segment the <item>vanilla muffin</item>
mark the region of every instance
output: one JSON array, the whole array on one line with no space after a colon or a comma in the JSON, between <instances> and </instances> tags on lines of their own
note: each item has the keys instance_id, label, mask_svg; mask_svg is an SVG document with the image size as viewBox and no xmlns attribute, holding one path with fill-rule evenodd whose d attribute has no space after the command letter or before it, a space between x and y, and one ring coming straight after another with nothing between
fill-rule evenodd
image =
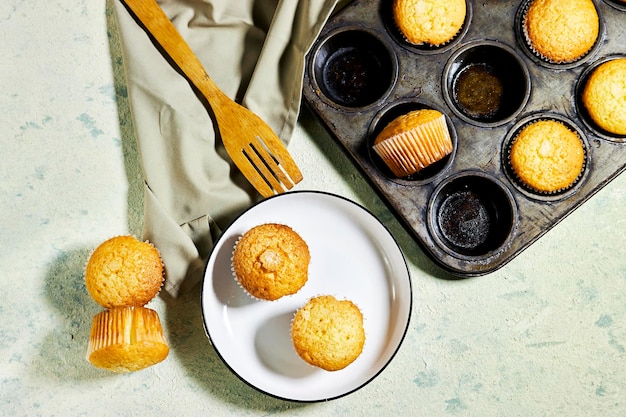
<instances>
[{"instance_id":1,"label":"vanilla muffin","mask_svg":"<svg viewBox=\"0 0 626 417\"><path fill-rule=\"evenodd\" d=\"M411 175L427 167L449 155L453 149L453 145L445 117L441 112L431 109L421 109L412 111L398 117L389 123L375 138L373 148L395 175L400 178Z\"/></svg>"},{"instance_id":2,"label":"vanilla muffin","mask_svg":"<svg viewBox=\"0 0 626 417\"><path fill-rule=\"evenodd\" d=\"M365 336L362 313L354 303L348 300L337 300L334 296L325 295L312 298L301 308L297 311L292 322L291 333L293 344L297 353L303 360L312 365L328 371L335 371L345 368L357 359L362 352L365 341Z\"/></svg>"},{"instance_id":3,"label":"vanilla muffin","mask_svg":"<svg viewBox=\"0 0 626 417\"><path fill-rule=\"evenodd\" d=\"M592 0L531 0L523 20L523 30L527 41L532 50L541 57L552 63L567 63L575 61L589 52L596 42L599 35L599 16Z\"/></svg>"},{"instance_id":4,"label":"vanilla muffin","mask_svg":"<svg viewBox=\"0 0 626 417\"><path fill-rule=\"evenodd\" d=\"M142 307L121 307L106 310L94 316L88 345L87 360L96 367L119 373L124 373L137 371L161 362L169 355L169 348L164 336L159 317L156 311Z\"/></svg>"},{"instance_id":5,"label":"vanilla muffin","mask_svg":"<svg viewBox=\"0 0 626 417\"><path fill-rule=\"evenodd\" d=\"M431 46L440 46L453 39L462 27L466 16L466 0L394 0L392 6L393 17L397 27L407 42L416 45L427 44Z\"/></svg>"},{"instance_id":6,"label":"vanilla muffin","mask_svg":"<svg viewBox=\"0 0 626 417\"><path fill-rule=\"evenodd\" d=\"M602 129L610 133L620 135L626 135L626 58L616 58L599 65L591 74L583 89L582 98L582 102L592 120Z\"/></svg>"},{"instance_id":7,"label":"vanilla muffin","mask_svg":"<svg viewBox=\"0 0 626 417\"><path fill-rule=\"evenodd\" d=\"M308 279L308 269L310 261L310 253L306 243L299 234L286 225L271 223L255 226L246 232L238 241L233 252L232 265L234 274L241 287L252 296L259 299L274 301L284 296L294 294L304 286Z\"/></svg>"},{"instance_id":8,"label":"vanilla muffin","mask_svg":"<svg viewBox=\"0 0 626 417\"><path fill-rule=\"evenodd\" d=\"M163 284L164 278L164 267L158 250L150 243L140 241L131 236L116 236L99 245L91 255L86 266L85 277L87 291L97 303L106 308L134 306L143 306L156 296Z\"/></svg>"},{"instance_id":9,"label":"vanilla muffin","mask_svg":"<svg viewBox=\"0 0 626 417\"><path fill-rule=\"evenodd\" d=\"M524 184L537 192L549 194L567 189L580 177L585 163L585 153L583 145L577 133L571 130L562 123L554 120L540 120L531 123L524 127L515 138L510 148L509 163L516 177Z\"/></svg>"}]
</instances>

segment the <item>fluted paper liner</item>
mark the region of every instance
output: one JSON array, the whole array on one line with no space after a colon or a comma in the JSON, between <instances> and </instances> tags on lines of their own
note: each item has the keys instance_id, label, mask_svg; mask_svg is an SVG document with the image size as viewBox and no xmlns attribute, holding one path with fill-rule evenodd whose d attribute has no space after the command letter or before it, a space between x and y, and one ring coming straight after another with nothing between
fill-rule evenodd
<instances>
[{"instance_id":1,"label":"fluted paper liner","mask_svg":"<svg viewBox=\"0 0 626 417\"><path fill-rule=\"evenodd\" d=\"M125 307L106 310L94 316L88 346L87 358L94 366L114 372L123 373L137 371L163 361L169 353L169 348L164 336L160 320L157 312L151 309L143 307Z\"/></svg>"},{"instance_id":2,"label":"fluted paper liner","mask_svg":"<svg viewBox=\"0 0 626 417\"><path fill-rule=\"evenodd\" d=\"M383 140L372 147L397 177L401 178L415 173L427 167L449 155L453 149L452 141L446 123L445 116L441 115L435 119Z\"/></svg>"}]
</instances>

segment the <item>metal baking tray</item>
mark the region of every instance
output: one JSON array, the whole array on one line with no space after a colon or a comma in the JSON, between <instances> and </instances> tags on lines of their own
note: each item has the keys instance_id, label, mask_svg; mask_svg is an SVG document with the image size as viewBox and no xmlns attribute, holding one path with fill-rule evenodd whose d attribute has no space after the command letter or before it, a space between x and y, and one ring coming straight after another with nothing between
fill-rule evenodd
<instances>
[{"instance_id":1,"label":"metal baking tray","mask_svg":"<svg viewBox=\"0 0 626 417\"><path fill-rule=\"evenodd\" d=\"M617 0L599 0L595 2L600 18L600 37L590 53L574 63L557 65L544 62L527 48L520 29L521 13L527 1L467 1L467 17L462 29L449 43L438 48L411 46L402 39L391 18L391 1L355 0L329 19L307 57L303 92L305 101L351 157L429 256L446 271L461 277L485 275L502 267L619 174L626 169L626 137L608 134L598 129L585 113L579 101L584 79L597 64L617 56L626 56L626 7ZM508 142L525 123L536 118L550 118L561 120L580 134L586 149L586 163L582 176L571 189L551 195L538 195L518 184L508 170L504 156ZM370 148L376 133L394 117L409 110L423 107L436 108L446 115L455 150L447 158L409 178L396 179ZM466 111L455 94L460 73L469 67L488 70L502 86L501 104L497 112Z\"/></svg>"}]
</instances>

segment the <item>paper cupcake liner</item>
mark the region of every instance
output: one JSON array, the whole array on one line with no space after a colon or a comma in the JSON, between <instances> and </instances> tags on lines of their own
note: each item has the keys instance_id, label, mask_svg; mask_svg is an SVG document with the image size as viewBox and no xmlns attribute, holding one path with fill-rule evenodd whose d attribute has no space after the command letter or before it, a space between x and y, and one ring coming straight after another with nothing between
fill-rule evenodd
<instances>
[{"instance_id":1,"label":"paper cupcake liner","mask_svg":"<svg viewBox=\"0 0 626 417\"><path fill-rule=\"evenodd\" d=\"M115 372L129 372L136 371L155 364L165 359L169 352L169 348L166 341L157 311L143 307L121 307L103 311L95 315L93 319L87 352L87 360L95 366Z\"/></svg>"},{"instance_id":2,"label":"paper cupcake liner","mask_svg":"<svg viewBox=\"0 0 626 417\"><path fill-rule=\"evenodd\" d=\"M159 260L162 267L162 278L161 283L157 291L152 298L145 303L144 306L146 305L156 298L160 293L164 286L167 274L166 271L166 266L162 258L161 253L157 247L153 243L148 240L143 240L139 238L133 234L116 234L118 235L113 235L103 240L90 251L88 256L83 266L84 278L86 278L86 274L87 266L96 250L104 243L110 240L115 238L126 237L131 237L135 239L140 242L148 244L153 247L156 251L158 255Z\"/></svg>"},{"instance_id":3,"label":"paper cupcake liner","mask_svg":"<svg viewBox=\"0 0 626 417\"><path fill-rule=\"evenodd\" d=\"M592 52L599 41L600 37L599 35L592 46L582 55L573 59L567 60L553 60L536 50L530 38L527 28L527 14L533 0L529 0L524 3L519 25L520 24L524 42L532 54L538 59L552 65L569 65L583 60ZM598 16L599 20L602 17Z\"/></svg>"},{"instance_id":4,"label":"paper cupcake liner","mask_svg":"<svg viewBox=\"0 0 626 417\"><path fill-rule=\"evenodd\" d=\"M506 158L507 164L506 168L514 182L521 188L526 191L541 197L551 197L558 196L569 191L578 185L584 174L587 168L588 151L585 143L581 138L579 133L572 129L564 123L562 121L548 118L540 118L531 121L525 124L517 130L520 131L527 126L540 121L555 121L562 124L569 130L574 132L581 143L583 151L583 163L578 175L567 187L563 187L552 191L545 191L536 189L525 182L518 175L513 168L511 161L511 153L512 147L518 135L514 135L509 141L506 147Z\"/></svg>"},{"instance_id":5,"label":"paper cupcake liner","mask_svg":"<svg viewBox=\"0 0 626 417\"><path fill-rule=\"evenodd\" d=\"M437 118L375 144L373 148L397 177L401 178L415 173L427 167L449 155L453 149L452 141L447 126L445 116L441 115Z\"/></svg>"}]
</instances>

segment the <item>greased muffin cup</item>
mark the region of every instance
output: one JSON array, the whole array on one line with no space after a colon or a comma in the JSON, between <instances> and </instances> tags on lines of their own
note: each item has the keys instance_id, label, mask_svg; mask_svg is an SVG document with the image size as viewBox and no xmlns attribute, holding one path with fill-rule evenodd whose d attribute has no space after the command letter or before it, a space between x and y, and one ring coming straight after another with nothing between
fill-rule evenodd
<instances>
[{"instance_id":1,"label":"greased muffin cup","mask_svg":"<svg viewBox=\"0 0 626 417\"><path fill-rule=\"evenodd\" d=\"M247 231L235 242L231 259L231 265L233 276L241 289L255 300L274 301L286 296L295 294L305 285L308 279L308 272L311 258L308 246L301 236L290 227L279 223L265 223L253 227Z\"/></svg>"},{"instance_id":2,"label":"greased muffin cup","mask_svg":"<svg viewBox=\"0 0 626 417\"><path fill-rule=\"evenodd\" d=\"M446 272L461 277L485 275L504 266L614 178L626 170L626 137L608 134L586 119L579 92L589 68L611 56L622 55L626 37L623 27L626 14L614 5L616 0L592 0L598 19L598 36L589 50L574 62L552 63L533 52L527 42L522 22L530 2L540 0L504 1L481 3L467 2L467 16L460 33L444 46L411 45L402 37L394 22L391 2L380 0L353 0L329 19L308 55L302 93L308 107L318 117L430 258ZM564 118L580 136L584 149L584 167L571 185L547 192L534 190L522 185L509 166L507 147L515 131L524 121L537 116ZM393 118L417 108L433 108L445 115L453 146L452 153L434 164L406 177L398 178L373 148L376 136ZM385 58L395 68L379 83L384 86L371 95L366 105L346 107L325 94L317 68L329 68L324 62L332 59L328 45L340 45L333 40L338 35L347 40L346 31L354 35L364 32L380 44ZM565 12L576 16L569 2Z\"/></svg>"},{"instance_id":3,"label":"greased muffin cup","mask_svg":"<svg viewBox=\"0 0 626 417\"><path fill-rule=\"evenodd\" d=\"M310 71L312 80L321 99L331 106L348 109L358 109L370 107L387 95L396 81L398 70L398 64L396 56L379 35L359 26L340 27L324 39L312 53L313 58Z\"/></svg>"},{"instance_id":4,"label":"greased muffin cup","mask_svg":"<svg viewBox=\"0 0 626 417\"><path fill-rule=\"evenodd\" d=\"M528 67L518 52L503 42L491 40L476 40L465 43L450 56L443 69L442 84L443 95L449 108L462 120L480 127L490 127L502 125L511 121L524 109L530 97L531 87L531 79Z\"/></svg>"}]
</instances>

